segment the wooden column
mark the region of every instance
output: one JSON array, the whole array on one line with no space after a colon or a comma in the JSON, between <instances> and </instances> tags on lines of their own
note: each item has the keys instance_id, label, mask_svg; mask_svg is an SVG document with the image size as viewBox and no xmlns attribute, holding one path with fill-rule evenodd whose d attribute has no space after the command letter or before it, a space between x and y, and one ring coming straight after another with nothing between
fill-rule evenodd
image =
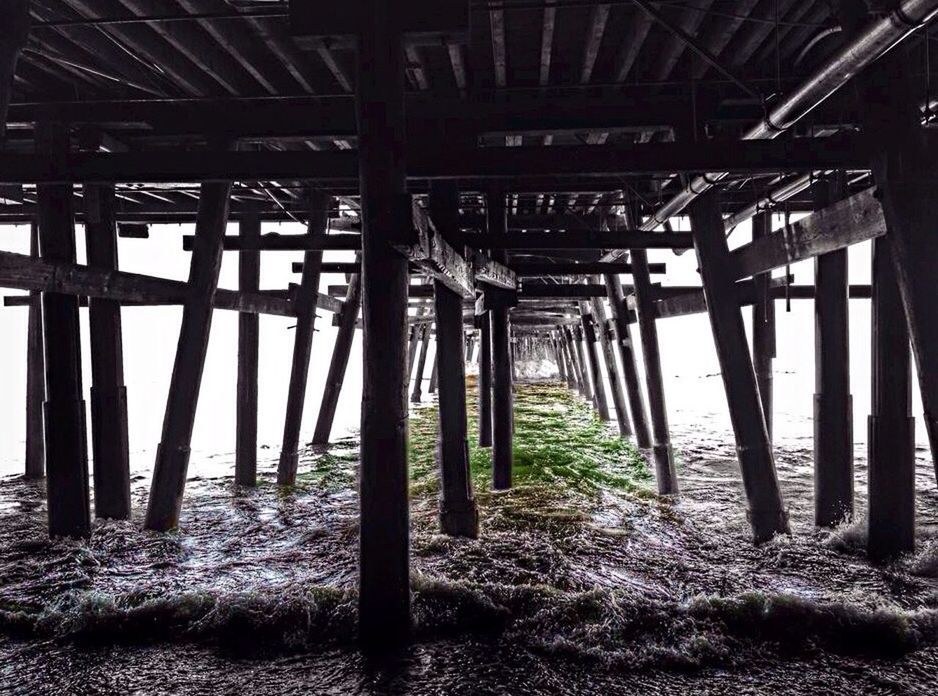
<instances>
[{"instance_id":1,"label":"wooden column","mask_svg":"<svg viewBox=\"0 0 938 696\"><path fill-rule=\"evenodd\" d=\"M129 520L131 512L129 448L126 389L124 384L121 312L119 301L91 297L88 302L90 328L92 385L90 389L92 430L94 498L96 517ZM83 185L87 259L89 267L105 270L118 270L115 193L112 185L87 185Z\"/></svg>"},{"instance_id":2,"label":"wooden column","mask_svg":"<svg viewBox=\"0 0 938 696\"><path fill-rule=\"evenodd\" d=\"M594 405L601 420L608 421L610 417L606 400L605 391L600 364L601 360L597 343L597 337L594 325L594 319L587 302L580 301L579 306L581 325L586 346L586 352L592 384L592 390Z\"/></svg>"},{"instance_id":3,"label":"wooden column","mask_svg":"<svg viewBox=\"0 0 938 696\"><path fill-rule=\"evenodd\" d=\"M227 222L231 182L202 183L188 284L189 294L183 305L183 313L173 371L168 394L161 439L157 452L145 523L146 528L163 532L178 526L190 453L191 439L210 332L214 298L223 252L223 240Z\"/></svg>"},{"instance_id":4,"label":"wooden column","mask_svg":"<svg viewBox=\"0 0 938 696\"><path fill-rule=\"evenodd\" d=\"M240 486L256 486L257 452L258 385L259 329L259 316L253 313L239 313L237 385L235 481ZM260 266L260 251L242 249L239 253L239 289L243 292L257 292L259 288ZM259 216L243 217L239 223L239 235L249 241L255 240L260 236L261 224Z\"/></svg>"},{"instance_id":5,"label":"wooden column","mask_svg":"<svg viewBox=\"0 0 938 696\"><path fill-rule=\"evenodd\" d=\"M438 340L434 357L428 388L428 393L433 394L437 393L438 375L439 347Z\"/></svg>"},{"instance_id":6,"label":"wooden column","mask_svg":"<svg viewBox=\"0 0 938 696\"><path fill-rule=\"evenodd\" d=\"M43 403L45 399L45 374L43 347L43 329L41 292L31 290L28 314L27 364L26 409L25 478L30 479L42 479L45 474L45 460L43 414ZM30 234L30 257L39 258L39 229L37 224L32 222Z\"/></svg>"},{"instance_id":7,"label":"wooden column","mask_svg":"<svg viewBox=\"0 0 938 696\"><path fill-rule=\"evenodd\" d=\"M489 311L478 317L480 332L479 342L480 348L478 363L479 367L477 384L478 388L478 417L479 447L492 447L492 413L491 406L492 370L491 347L491 328Z\"/></svg>"},{"instance_id":8,"label":"wooden column","mask_svg":"<svg viewBox=\"0 0 938 696\"><path fill-rule=\"evenodd\" d=\"M868 420L868 552L874 560L884 561L914 550L915 530L915 459L914 420L911 416L911 369L908 332L888 246L889 236L874 239L872 299L872 369L871 414Z\"/></svg>"},{"instance_id":9,"label":"wooden column","mask_svg":"<svg viewBox=\"0 0 938 696\"><path fill-rule=\"evenodd\" d=\"M494 489L506 489L511 487L513 456L513 384L511 368L509 311L507 307L499 307L490 311L492 375L492 439L493 485ZM507 214L504 191L493 191L488 193L486 202L488 231L493 234L507 234ZM493 260L504 263L508 260L505 250L492 250L491 255Z\"/></svg>"},{"instance_id":10,"label":"wooden column","mask_svg":"<svg viewBox=\"0 0 938 696\"><path fill-rule=\"evenodd\" d=\"M571 335L571 342L574 348L575 358L580 376L581 393L587 400L593 400L593 393L590 384L587 362L584 355L583 342L583 334L581 328L575 326L571 329L568 329Z\"/></svg>"},{"instance_id":11,"label":"wooden column","mask_svg":"<svg viewBox=\"0 0 938 696\"><path fill-rule=\"evenodd\" d=\"M82 387L78 297L44 291L42 295L42 313L45 360L46 399L44 409L48 520L50 536L86 537L90 535L90 515L85 408ZM72 186L65 184L44 184L38 186L39 234L42 259L72 263L76 261ZM69 144L69 130L60 124L42 124L38 127L37 144L40 151L58 157L66 156Z\"/></svg>"},{"instance_id":12,"label":"wooden column","mask_svg":"<svg viewBox=\"0 0 938 696\"><path fill-rule=\"evenodd\" d=\"M558 326L557 333L557 342L564 362L566 374L566 380L568 387L572 390L579 390L579 383L575 365L571 352L569 342L566 335L564 326Z\"/></svg>"},{"instance_id":13,"label":"wooden column","mask_svg":"<svg viewBox=\"0 0 938 696\"><path fill-rule=\"evenodd\" d=\"M410 631L410 601L406 370L408 262L388 244L389 239L410 222L410 207L403 204L406 192L404 100L404 68L400 12L389 3L379 0L363 0L361 30L358 38L356 107L359 139L359 174L363 222L362 253L363 381L360 482L360 511L359 635L364 644L370 648L400 646Z\"/></svg>"},{"instance_id":14,"label":"wooden column","mask_svg":"<svg viewBox=\"0 0 938 696\"><path fill-rule=\"evenodd\" d=\"M849 313L848 290L848 265L847 248L816 257L815 263L815 375L814 422L815 524L821 527L830 527L852 518L854 509L852 399L850 391ZM813 185L815 209L821 210L845 195L845 180L841 173L833 180L820 180Z\"/></svg>"},{"instance_id":15,"label":"wooden column","mask_svg":"<svg viewBox=\"0 0 938 696\"><path fill-rule=\"evenodd\" d=\"M627 316L627 306L621 282L617 274L606 274L603 276L615 329L615 341L619 354L637 445L641 448L651 447L651 440L635 355L629 322Z\"/></svg>"},{"instance_id":16,"label":"wooden column","mask_svg":"<svg viewBox=\"0 0 938 696\"><path fill-rule=\"evenodd\" d=\"M297 320L281 451L278 467L277 481L279 485L295 485L299 456L299 440L305 401L310 359L315 328L316 313L322 258L322 250L311 250L304 253L301 281L294 300L297 311ZM329 195L316 191L310 191L310 202L308 232L309 237L319 237L325 234L328 222Z\"/></svg>"},{"instance_id":17,"label":"wooden column","mask_svg":"<svg viewBox=\"0 0 938 696\"><path fill-rule=\"evenodd\" d=\"M752 310L752 353L755 376L765 418L768 437L771 443L773 430L773 363L776 353L775 303L770 294L771 273L761 273L753 277L755 292L755 300ZM771 232L770 227L771 215L762 212L752 219L752 241L768 236Z\"/></svg>"},{"instance_id":18,"label":"wooden column","mask_svg":"<svg viewBox=\"0 0 938 696\"><path fill-rule=\"evenodd\" d=\"M616 419L619 432L621 437L630 437L632 433L630 422L622 386L619 377L612 342L602 298L596 297L590 299L603 361L605 365L610 388L610 393L616 414ZM594 277L590 279L594 284L599 282L598 277Z\"/></svg>"},{"instance_id":19,"label":"wooden column","mask_svg":"<svg viewBox=\"0 0 938 696\"><path fill-rule=\"evenodd\" d=\"M407 371L406 378L409 384L416 360L421 338L422 323L416 322L409 325L407 341L408 350L407 357ZM424 306L418 306L414 317L418 319L424 316L426 310Z\"/></svg>"},{"instance_id":20,"label":"wooden column","mask_svg":"<svg viewBox=\"0 0 938 696\"><path fill-rule=\"evenodd\" d=\"M466 357L465 359L467 364L471 364L474 356L475 338L474 334L470 333L467 337L466 342Z\"/></svg>"},{"instance_id":21,"label":"wooden column","mask_svg":"<svg viewBox=\"0 0 938 696\"><path fill-rule=\"evenodd\" d=\"M776 533L788 533L788 522L776 473L773 455L766 427L754 371L750 358L739 303L731 269L731 262L722 218L716 196L711 192L701 196L690 205L689 211L706 301L737 445L737 454L749 507L748 514L756 543L770 540Z\"/></svg>"},{"instance_id":22,"label":"wooden column","mask_svg":"<svg viewBox=\"0 0 938 696\"><path fill-rule=\"evenodd\" d=\"M361 274L351 274L341 314L332 356L324 388L323 395L312 442L316 444L328 444L336 410L354 338L355 327L361 308ZM356 259L360 264L361 254L357 253Z\"/></svg>"},{"instance_id":23,"label":"wooden column","mask_svg":"<svg viewBox=\"0 0 938 696\"><path fill-rule=\"evenodd\" d=\"M549 338L557 367L560 381L568 382L569 380L565 358L558 337L553 333Z\"/></svg>"},{"instance_id":24,"label":"wooden column","mask_svg":"<svg viewBox=\"0 0 938 696\"><path fill-rule=\"evenodd\" d=\"M568 365L572 368L573 378L573 385L581 395L586 395L586 391L583 384L584 375L578 361L578 357L574 345L574 341L572 332L569 326L561 326L559 329L562 341L567 354Z\"/></svg>"},{"instance_id":25,"label":"wooden column","mask_svg":"<svg viewBox=\"0 0 938 696\"><path fill-rule=\"evenodd\" d=\"M416 374L413 380L413 386L411 396L411 402L419 404L422 399L422 383L425 370L430 340L430 323L425 323L420 326L419 336L420 346Z\"/></svg>"}]
</instances>

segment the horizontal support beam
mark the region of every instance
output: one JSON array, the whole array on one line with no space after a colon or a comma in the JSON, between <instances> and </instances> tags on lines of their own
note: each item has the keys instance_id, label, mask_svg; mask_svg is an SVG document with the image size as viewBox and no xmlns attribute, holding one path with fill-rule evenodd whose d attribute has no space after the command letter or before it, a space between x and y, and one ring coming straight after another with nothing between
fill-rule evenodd
<instances>
[{"instance_id":1,"label":"horizontal support beam","mask_svg":"<svg viewBox=\"0 0 938 696\"><path fill-rule=\"evenodd\" d=\"M583 262L579 263L567 261L549 262L534 262L510 261L507 266L519 277L533 277L549 275L589 275L610 273L625 274L631 274L631 264L620 262ZM341 273L345 274L356 273L360 272L360 264L354 261L349 262L322 262L321 273ZM648 268L652 274L664 274L666 270L666 263L651 263ZM303 264L299 262L292 262L292 273L301 273Z\"/></svg>"},{"instance_id":2,"label":"horizontal support beam","mask_svg":"<svg viewBox=\"0 0 938 696\"><path fill-rule=\"evenodd\" d=\"M597 176L709 171L766 175L777 171L802 172L832 169L865 169L870 157L859 138L821 138L734 142L731 148L719 140L690 143L668 142L610 146L594 145L544 147L488 147L478 148L426 147L408 152L408 178L474 180ZM348 150L328 151L199 151L160 150L112 153L74 152L60 159L38 154L0 153L0 183L99 183L305 180L322 184L355 182L358 178L358 152Z\"/></svg>"},{"instance_id":3,"label":"horizontal support beam","mask_svg":"<svg viewBox=\"0 0 938 696\"><path fill-rule=\"evenodd\" d=\"M474 276L472 264L458 252L438 233L424 210L417 205L416 201L406 195L401 198L401 241L391 240L391 246L430 277L441 282L448 288L466 298L474 296ZM410 218L412 229L405 229L408 216Z\"/></svg>"},{"instance_id":4,"label":"horizontal support beam","mask_svg":"<svg viewBox=\"0 0 938 696\"><path fill-rule=\"evenodd\" d=\"M541 250L548 249L627 249L634 248L657 249L689 249L693 247L692 233L678 232L648 232L636 230L591 230L589 231L533 232L498 234L468 234L463 237L466 244L478 248L521 249Z\"/></svg>"},{"instance_id":5,"label":"horizontal support beam","mask_svg":"<svg viewBox=\"0 0 938 696\"><path fill-rule=\"evenodd\" d=\"M703 313L707 311L704 295L702 289L657 301L655 305L657 318L668 318ZM786 288L784 285L776 285L770 289L770 296L776 300L790 299L794 300L811 299L815 298L815 287L811 285L791 285ZM737 281L740 306L747 306L756 303L756 293L751 281ZM871 295L871 285L849 285L849 299L869 299Z\"/></svg>"}]
</instances>

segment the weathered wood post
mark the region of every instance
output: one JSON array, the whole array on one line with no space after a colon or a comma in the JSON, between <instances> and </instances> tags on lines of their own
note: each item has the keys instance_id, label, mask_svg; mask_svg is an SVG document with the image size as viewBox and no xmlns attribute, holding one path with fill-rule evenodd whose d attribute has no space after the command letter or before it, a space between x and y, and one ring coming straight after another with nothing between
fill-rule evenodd
<instances>
[{"instance_id":1,"label":"weathered wood post","mask_svg":"<svg viewBox=\"0 0 938 696\"><path fill-rule=\"evenodd\" d=\"M422 383L426 365L430 339L430 323L425 323L420 325L419 332L420 347L416 373L413 382L413 386L411 396L411 403L420 403L422 399Z\"/></svg>"},{"instance_id":2,"label":"weathered wood post","mask_svg":"<svg viewBox=\"0 0 938 696\"><path fill-rule=\"evenodd\" d=\"M560 325L556 329L557 343L565 366L567 386L572 390L579 390L579 385L577 372L567 338L564 326Z\"/></svg>"},{"instance_id":3,"label":"weathered wood post","mask_svg":"<svg viewBox=\"0 0 938 696\"><path fill-rule=\"evenodd\" d=\"M327 444L329 439L354 337L355 327L361 308L361 275L357 273L350 276L343 306L338 320L339 324L332 356L324 388L322 400L312 441L315 444ZM356 260L360 265L361 254L357 253Z\"/></svg>"},{"instance_id":4,"label":"weathered wood post","mask_svg":"<svg viewBox=\"0 0 938 696\"><path fill-rule=\"evenodd\" d=\"M50 536L84 537L90 535L90 515L85 406L82 389L78 297L43 291L42 296L42 313L45 359L46 400L44 404L44 430L47 478L48 523ZM37 187L41 255L44 260L72 263L76 260L72 186L68 184L42 184ZM64 125L44 123L37 126L37 149L54 157L66 157L69 146L69 131Z\"/></svg>"},{"instance_id":5,"label":"weathered wood post","mask_svg":"<svg viewBox=\"0 0 938 696\"><path fill-rule=\"evenodd\" d=\"M848 269L847 248L816 257L815 263L815 381L814 414L815 524L821 527L834 526L852 517L854 509L852 398L850 392ZM820 210L842 198L846 191L844 177L841 172L834 179L816 181L813 187L815 209Z\"/></svg>"},{"instance_id":6,"label":"weathered wood post","mask_svg":"<svg viewBox=\"0 0 938 696\"><path fill-rule=\"evenodd\" d=\"M434 294L436 329L436 347L438 383L439 437L437 456L441 480L439 509L441 529L445 534L475 538L478 534L478 513L473 494L470 472L467 423L462 297L439 281L434 281ZM451 236L458 228L458 191L450 184L435 184L431 186L430 213L437 227L444 236Z\"/></svg>"},{"instance_id":7,"label":"weathered wood post","mask_svg":"<svg viewBox=\"0 0 938 696\"><path fill-rule=\"evenodd\" d=\"M238 334L235 481L237 485L256 486L257 447L259 328L258 314L242 312L239 316ZM247 249L239 251L239 287L242 292L257 292L259 288L260 264L260 251ZM239 221L239 235L249 242L258 240L260 234L261 224L259 216L246 216Z\"/></svg>"},{"instance_id":8,"label":"weathered wood post","mask_svg":"<svg viewBox=\"0 0 938 696\"><path fill-rule=\"evenodd\" d=\"M578 361L578 357L575 349L573 345L573 339L572 332L569 326L564 325L559 327L560 337L567 355L568 364L572 370L572 376L573 380L572 387L577 389L582 396L586 393L583 384L584 375Z\"/></svg>"},{"instance_id":9,"label":"weathered wood post","mask_svg":"<svg viewBox=\"0 0 938 696\"><path fill-rule=\"evenodd\" d=\"M771 443L773 430L773 360L776 354L775 304L770 292L771 280L771 273L761 273L753 277L755 292L755 300L752 310L752 356L755 375L766 423L767 434ZM755 241L770 234L771 214L759 213L752 219L752 239Z\"/></svg>"},{"instance_id":10,"label":"weathered wood post","mask_svg":"<svg viewBox=\"0 0 938 696\"><path fill-rule=\"evenodd\" d=\"M648 424L629 323L627 316L628 309L621 282L617 274L605 274L603 278L606 288L615 329L615 340L623 370L623 374L636 441L639 448L647 448L651 446Z\"/></svg>"},{"instance_id":11,"label":"weathered wood post","mask_svg":"<svg viewBox=\"0 0 938 696\"><path fill-rule=\"evenodd\" d=\"M299 454L299 440L305 401L315 324L322 257L322 250L309 250L304 252L301 280L294 300L297 312L297 319L281 451L278 466L277 485L295 485ZM315 238L325 235L327 229L330 198L327 194L310 189L308 235Z\"/></svg>"},{"instance_id":12,"label":"weathered wood post","mask_svg":"<svg viewBox=\"0 0 938 696\"><path fill-rule=\"evenodd\" d=\"M662 494L678 494L679 488L670 438L656 321L656 315L646 251L642 249L632 249L630 253L635 293L635 309L644 359L646 384L652 428L652 449L658 492Z\"/></svg>"},{"instance_id":13,"label":"weathered wood post","mask_svg":"<svg viewBox=\"0 0 938 696\"><path fill-rule=\"evenodd\" d=\"M513 383L511 369L509 308L501 305L489 311L491 328L492 392L492 439L493 485L494 489L506 489L511 487L513 456ZM488 231L493 234L507 234L507 214L504 191L496 190L488 192L486 200ZM492 250L492 260L504 263L508 260L505 250Z\"/></svg>"},{"instance_id":14,"label":"weathered wood post","mask_svg":"<svg viewBox=\"0 0 938 696\"><path fill-rule=\"evenodd\" d=\"M613 405L616 412L616 419L620 437L632 437L632 431L622 386L619 378L618 371L605 311L601 297L593 297L591 301L592 311L595 322L609 383ZM598 283L599 277L592 277L591 282Z\"/></svg>"},{"instance_id":15,"label":"weathered wood post","mask_svg":"<svg viewBox=\"0 0 938 696\"><path fill-rule=\"evenodd\" d=\"M31 291L28 317L26 411L25 474L26 479L42 479L45 474L45 458L43 416L43 403L45 399L45 372L43 348L43 328L41 295L40 291ZM30 257L39 258L39 229L35 220L31 223L30 238Z\"/></svg>"},{"instance_id":16,"label":"weathered wood post","mask_svg":"<svg viewBox=\"0 0 938 696\"><path fill-rule=\"evenodd\" d=\"M428 388L428 393L433 394L437 393L438 377L439 345L437 340L437 345L434 356Z\"/></svg>"},{"instance_id":17,"label":"weathered wood post","mask_svg":"<svg viewBox=\"0 0 938 696\"><path fill-rule=\"evenodd\" d=\"M477 383L478 393L478 434L480 447L492 447L492 365L490 312L486 312L476 317L480 332L479 341L480 347L478 363L479 367Z\"/></svg>"},{"instance_id":18,"label":"weathered wood post","mask_svg":"<svg viewBox=\"0 0 938 696\"><path fill-rule=\"evenodd\" d=\"M574 350L575 360L580 379L581 393L583 397L589 400L593 400L593 393L591 389L587 363L584 355L582 330L578 325L568 329Z\"/></svg>"},{"instance_id":19,"label":"weathered wood post","mask_svg":"<svg viewBox=\"0 0 938 696\"><path fill-rule=\"evenodd\" d=\"M410 632L409 538L406 373L408 279L408 263L387 242L412 222L410 205L402 205L406 192L403 47L400 9L382 0L360 0L361 21L358 39L356 108L359 146L359 174L363 225L362 248L363 386L361 426L360 511L359 638L371 648L400 646Z\"/></svg>"},{"instance_id":20,"label":"weathered wood post","mask_svg":"<svg viewBox=\"0 0 938 696\"><path fill-rule=\"evenodd\" d=\"M465 359L467 364L471 364L474 356L475 340L474 333L470 333L467 337L466 346L466 355Z\"/></svg>"},{"instance_id":21,"label":"weathered wood post","mask_svg":"<svg viewBox=\"0 0 938 696\"><path fill-rule=\"evenodd\" d=\"M406 378L409 384L417 356L421 338L422 322L416 321L409 326L407 341L408 348L407 357L407 373ZM422 304L416 308L415 318L418 319L422 318L426 312L426 308Z\"/></svg>"},{"instance_id":22,"label":"weathered wood post","mask_svg":"<svg viewBox=\"0 0 938 696\"><path fill-rule=\"evenodd\" d=\"M872 316L872 395L871 412L868 421L868 553L874 560L885 561L915 549L915 464L914 419L911 415L911 369L908 332L888 246L890 237L881 237L873 241Z\"/></svg>"},{"instance_id":23,"label":"weathered wood post","mask_svg":"<svg viewBox=\"0 0 938 696\"><path fill-rule=\"evenodd\" d=\"M773 456L748 348L738 299L730 264L731 260L720 210L714 192L699 196L689 207L694 243L697 253L706 301L737 446L737 454L749 507L748 514L756 543L768 541L777 533L788 533L788 520L777 478Z\"/></svg>"},{"instance_id":24,"label":"weathered wood post","mask_svg":"<svg viewBox=\"0 0 938 696\"><path fill-rule=\"evenodd\" d=\"M183 313L173 371L168 394L161 439L157 452L145 523L147 529L165 531L178 526L190 454L191 439L210 332L214 298L222 259L224 237L228 215L231 182L202 183L188 282L188 296L183 305Z\"/></svg>"},{"instance_id":25,"label":"weathered wood post","mask_svg":"<svg viewBox=\"0 0 938 696\"><path fill-rule=\"evenodd\" d=\"M559 378L561 381L568 382L569 380L565 358L558 338L555 333L551 333L549 339L557 366Z\"/></svg>"},{"instance_id":26,"label":"weathered wood post","mask_svg":"<svg viewBox=\"0 0 938 696\"><path fill-rule=\"evenodd\" d=\"M610 420L600 365L601 358L599 352L593 316L589 310L588 302L580 301L579 306L581 326L586 346L586 352L592 384L592 390L594 405L601 420L606 421Z\"/></svg>"},{"instance_id":27,"label":"weathered wood post","mask_svg":"<svg viewBox=\"0 0 938 696\"><path fill-rule=\"evenodd\" d=\"M90 392L92 429L94 500L96 517L129 520L131 512L129 445L126 389L124 384L121 311L119 301L100 298L89 298L92 383ZM118 270L118 257L115 211L115 191L112 185L87 185L83 185L87 260L90 267L106 270Z\"/></svg>"}]
</instances>

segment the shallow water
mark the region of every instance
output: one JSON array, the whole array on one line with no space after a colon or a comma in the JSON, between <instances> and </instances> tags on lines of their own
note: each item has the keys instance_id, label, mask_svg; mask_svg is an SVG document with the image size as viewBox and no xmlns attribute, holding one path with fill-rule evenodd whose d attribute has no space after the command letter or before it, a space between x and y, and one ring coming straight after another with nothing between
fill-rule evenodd
<instances>
[{"instance_id":1,"label":"shallow water","mask_svg":"<svg viewBox=\"0 0 938 696\"><path fill-rule=\"evenodd\" d=\"M134 478L134 522L98 522L89 542L46 540L43 487L12 476L0 481L0 692L17 694L308 693L346 694L401 693L736 693L933 693L938 681L938 495L927 451L919 452L918 512L920 551L889 567L873 567L862 557L862 524L823 534L812 529L811 439L787 438L776 447L779 476L791 514L793 535L756 548L749 537L732 442L701 418L693 427L677 426L674 432L682 497L673 503L652 494L653 481L636 478L635 485L569 484L568 478L548 486L534 477L510 492L493 494L477 488L483 530L479 540L452 539L436 534L436 498L426 480L415 481L411 504L415 643L391 663L368 662L354 647L357 511L354 489L356 441L349 439L303 457L301 484L289 494L275 488L275 459L260 463L262 484L255 490L234 489L227 456L196 462L188 486L180 531L162 536L140 530L150 474L143 470ZM574 424L586 405L575 401L544 405ZM857 498L862 516L864 461L857 447ZM606 461L601 472L625 471L626 461ZM414 425L432 423L432 410L422 409Z\"/></svg>"}]
</instances>

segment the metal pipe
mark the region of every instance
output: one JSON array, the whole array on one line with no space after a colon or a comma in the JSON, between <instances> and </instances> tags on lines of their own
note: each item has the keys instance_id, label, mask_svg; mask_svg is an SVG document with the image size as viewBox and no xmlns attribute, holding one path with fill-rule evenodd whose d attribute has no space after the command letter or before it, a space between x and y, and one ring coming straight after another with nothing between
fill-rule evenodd
<instances>
[{"instance_id":1,"label":"metal pipe","mask_svg":"<svg viewBox=\"0 0 938 696\"><path fill-rule=\"evenodd\" d=\"M929 22L938 11L938 0L902 0L891 12L873 20L860 30L855 38L819 67L794 90L775 104L761 121L743 135L742 140L773 139L784 132L807 114L863 69L904 39L920 26ZM685 188L651 215L640 229L650 232L681 211L693 200L728 176L728 172L705 173L690 181ZM611 261L623 252L612 252L602 259Z\"/></svg>"}]
</instances>

